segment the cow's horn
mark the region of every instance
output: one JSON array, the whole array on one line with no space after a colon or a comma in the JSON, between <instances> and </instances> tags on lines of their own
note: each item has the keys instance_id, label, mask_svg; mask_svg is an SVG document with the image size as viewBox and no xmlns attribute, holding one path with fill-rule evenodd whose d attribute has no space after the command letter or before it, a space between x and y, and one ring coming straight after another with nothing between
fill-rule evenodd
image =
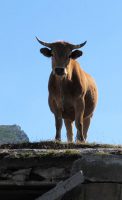
<instances>
[{"instance_id":1,"label":"cow's horn","mask_svg":"<svg viewBox=\"0 0 122 200\"><path fill-rule=\"evenodd\" d=\"M83 47L87 42L86 40L85 42L77 45L71 45L72 49L77 49Z\"/></svg>"},{"instance_id":2,"label":"cow's horn","mask_svg":"<svg viewBox=\"0 0 122 200\"><path fill-rule=\"evenodd\" d=\"M47 47L51 48L52 47L52 43L48 43L40 40L36 37L37 41L41 44Z\"/></svg>"}]
</instances>

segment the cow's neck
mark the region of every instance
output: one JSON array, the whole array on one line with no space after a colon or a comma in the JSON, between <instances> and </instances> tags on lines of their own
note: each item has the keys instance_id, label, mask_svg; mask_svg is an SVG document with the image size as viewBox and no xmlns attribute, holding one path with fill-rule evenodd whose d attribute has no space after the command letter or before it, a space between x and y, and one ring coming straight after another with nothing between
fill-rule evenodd
<instances>
[{"instance_id":1,"label":"cow's neck","mask_svg":"<svg viewBox=\"0 0 122 200\"><path fill-rule=\"evenodd\" d=\"M57 101L56 99L57 104L61 111L65 110L64 109L64 105L63 107L64 103L64 95L63 88L64 80L65 82L67 77L63 77L55 76L57 85L58 87L57 86L58 93L58 97L56 94L56 97Z\"/></svg>"},{"instance_id":2,"label":"cow's neck","mask_svg":"<svg viewBox=\"0 0 122 200\"><path fill-rule=\"evenodd\" d=\"M63 111L64 107L63 109L64 105L63 107L64 103L64 98L63 85L67 82L65 81L69 81L70 80L71 82L72 74L72 69L70 65L70 62L67 67L67 75L66 75L62 77L55 75L56 83L58 86L58 92L59 96L57 97L58 101L57 101L62 109Z\"/></svg>"},{"instance_id":3,"label":"cow's neck","mask_svg":"<svg viewBox=\"0 0 122 200\"><path fill-rule=\"evenodd\" d=\"M63 109L64 96L63 91L63 82L64 82L66 77L61 77L60 79L59 77L58 83L59 89L60 101L62 109Z\"/></svg>"}]
</instances>

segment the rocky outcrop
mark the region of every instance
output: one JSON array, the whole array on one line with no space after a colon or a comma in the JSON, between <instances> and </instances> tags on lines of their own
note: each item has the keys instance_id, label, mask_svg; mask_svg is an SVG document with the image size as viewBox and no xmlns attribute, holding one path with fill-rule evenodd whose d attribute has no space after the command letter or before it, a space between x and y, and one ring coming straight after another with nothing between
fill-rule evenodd
<instances>
[{"instance_id":1,"label":"rocky outcrop","mask_svg":"<svg viewBox=\"0 0 122 200\"><path fill-rule=\"evenodd\" d=\"M115 200L122 200L122 147L106 148L83 148L85 147L77 149L47 149L0 149L0 196L2 200L26 199L33 200L37 198L48 191L53 188L62 181L68 180L68 178L73 176L80 171L82 171L83 175L84 182L75 188L63 195L61 199L64 200Z\"/></svg>"},{"instance_id":2,"label":"rocky outcrop","mask_svg":"<svg viewBox=\"0 0 122 200\"><path fill-rule=\"evenodd\" d=\"M29 142L29 139L26 134L22 129L21 131L21 127L17 125L0 125L0 145L3 144L14 144L26 142Z\"/></svg>"}]
</instances>

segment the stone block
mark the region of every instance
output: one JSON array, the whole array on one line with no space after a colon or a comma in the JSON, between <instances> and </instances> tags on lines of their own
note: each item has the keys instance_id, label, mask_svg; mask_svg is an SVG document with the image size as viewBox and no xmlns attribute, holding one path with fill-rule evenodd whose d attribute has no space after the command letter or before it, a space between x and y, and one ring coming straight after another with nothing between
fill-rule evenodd
<instances>
[{"instance_id":1,"label":"stone block","mask_svg":"<svg viewBox=\"0 0 122 200\"><path fill-rule=\"evenodd\" d=\"M46 179L52 179L61 178L65 177L65 169L63 168L52 167L50 168L44 168L46 169L40 168L39 167L35 169L34 168L33 173L34 173Z\"/></svg>"},{"instance_id":2,"label":"stone block","mask_svg":"<svg viewBox=\"0 0 122 200\"><path fill-rule=\"evenodd\" d=\"M71 174L72 175L79 171L80 170L82 170L84 175L85 179L90 181L93 182L118 182L118 183L122 182L122 156L112 155L83 155L82 158L75 161L72 167Z\"/></svg>"},{"instance_id":3,"label":"stone block","mask_svg":"<svg viewBox=\"0 0 122 200\"><path fill-rule=\"evenodd\" d=\"M62 199L63 200L99 200L122 200L121 196L122 192L122 186L121 184L113 183L85 183L87 184L82 184L78 187L66 194Z\"/></svg>"}]
</instances>

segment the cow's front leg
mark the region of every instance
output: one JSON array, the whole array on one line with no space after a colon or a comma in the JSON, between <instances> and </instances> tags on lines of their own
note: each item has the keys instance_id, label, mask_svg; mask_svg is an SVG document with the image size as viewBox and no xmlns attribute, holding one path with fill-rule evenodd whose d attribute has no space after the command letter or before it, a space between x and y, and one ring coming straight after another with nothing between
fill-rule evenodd
<instances>
[{"instance_id":1,"label":"cow's front leg","mask_svg":"<svg viewBox=\"0 0 122 200\"><path fill-rule=\"evenodd\" d=\"M85 142L85 139L83 131L83 119L85 107L85 102L83 97L81 97L77 99L75 105L75 123L77 130L77 139L76 137L77 141L78 142Z\"/></svg>"},{"instance_id":2,"label":"cow's front leg","mask_svg":"<svg viewBox=\"0 0 122 200\"><path fill-rule=\"evenodd\" d=\"M61 115L57 115L56 113L55 118L56 133L55 140L60 141L61 141L61 131L62 125L63 123L61 122L63 122L62 117Z\"/></svg>"},{"instance_id":3,"label":"cow's front leg","mask_svg":"<svg viewBox=\"0 0 122 200\"><path fill-rule=\"evenodd\" d=\"M69 120L70 119L66 119L64 120L67 132L67 138L68 142L73 142L73 121Z\"/></svg>"}]
</instances>

